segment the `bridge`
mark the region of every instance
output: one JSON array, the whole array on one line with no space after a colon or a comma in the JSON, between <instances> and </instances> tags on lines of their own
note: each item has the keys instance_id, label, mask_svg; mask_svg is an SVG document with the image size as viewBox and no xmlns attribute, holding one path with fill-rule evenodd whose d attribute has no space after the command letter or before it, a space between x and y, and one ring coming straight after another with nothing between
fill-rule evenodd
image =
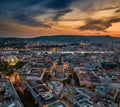
<instances>
[{"instance_id":1,"label":"bridge","mask_svg":"<svg viewBox=\"0 0 120 107\"><path fill-rule=\"evenodd\" d=\"M50 54L54 53L67 54L78 54L76 53L81 54L90 53L90 54L94 53L105 54L109 53L107 54L111 53L111 54L115 52L111 51L55 51L57 52L49 51L36 51L36 53L41 54L42 53L46 53Z\"/></svg>"},{"instance_id":2,"label":"bridge","mask_svg":"<svg viewBox=\"0 0 120 107\"><path fill-rule=\"evenodd\" d=\"M91 53L95 54L93 53L97 54L95 53L102 54L107 54L111 53L112 54L116 52L112 51L46 51L34 50L28 50L30 51L31 51L32 54L32 52L36 53L41 54L42 53L46 53L50 54L54 53L67 54L78 54L76 53L80 54L84 54L86 53L93 54ZM7 53L16 52L18 55L19 51L22 51L20 50L6 50L4 51L0 50L1 53ZM29 51L27 50L25 50L23 51Z\"/></svg>"}]
</instances>

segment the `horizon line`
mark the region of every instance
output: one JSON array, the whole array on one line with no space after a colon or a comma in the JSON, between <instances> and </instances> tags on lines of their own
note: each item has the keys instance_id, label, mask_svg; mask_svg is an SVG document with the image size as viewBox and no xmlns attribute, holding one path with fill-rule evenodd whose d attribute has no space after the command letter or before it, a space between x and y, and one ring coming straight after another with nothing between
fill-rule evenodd
<instances>
[{"instance_id":1,"label":"horizon line","mask_svg":"<svg viewBox=\"0 0 120 107\"><path fill-rule=\"evenodd\" d=\"M67 34L61 34L55 35L57 34L53 35L43 35L32 37L13 37L15 36L7 37L1 36L0 38L14 38L18 39L16 38L20 39L18 38L24 39L35 38L42 37L46 37L59 36L77 36L90 37L101 37L99 36L104 37L109 37L116 38L120 38L120 36L116 36L108 35L78 35L74 34L76 35L72 34L71 35Z\"/></svg>"}]
</instances>

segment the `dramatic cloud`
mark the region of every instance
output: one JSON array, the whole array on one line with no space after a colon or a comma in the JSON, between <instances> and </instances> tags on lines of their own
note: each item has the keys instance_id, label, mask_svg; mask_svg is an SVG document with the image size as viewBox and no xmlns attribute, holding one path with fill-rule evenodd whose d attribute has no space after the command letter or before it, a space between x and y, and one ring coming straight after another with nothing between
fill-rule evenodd
<instances>
[{"instance_id":1,"label":"dramatic cloud","mask_svg":"<svg viewBox=\"0 0 120 107\"><path fill-rule=\"evenodd\" d=\"M104 31L112 25L112 23L120 22L120 18L113 18L115 19L110 19L100 20L96 20L88 19L86 22L86 24L78 28L78 29L83 30L91 30Z\"/></svg>"},{"instance_id":2,"label":"dramatic cloud","mask_svg":"<svg viewBox=\"0 0 120 107\"><path fill-rule=\"evenodd\" d=\"M120 7L116 6L114 7L110 7L98 9L101 10L106 10L117 9Z\"/></svg>"},{"instance_id":3,"label":"dramatic cloud","mask_svg":"<svg viewBox=\"0 0 120 107\"><path fill-rule=\"evenodd\" d=\"M75 7L76 6L81 10L85 12L93 12L99 10L106 10L118 8L120 7L120 0L77 0L79 1L75 3Z\"/></svg>"},{"instance_id":4,"label":"dramatic cloud","mask_svg":"<svg viewBox=\"0 0 120 107\"><path fill-rule=\"evenodd\" d=\"M73 11L73 9L66 9L58 11L57 11L55 15L54 14L53 19L54 21L59 20L59 18L65 15L65 14Z\"/></svg>"},{"instance_id":5,"label":"dramatic cloud","mask_svg":"<svg viewBox=\"0 0 120 107\"><path fill-rule=\"evenodd\" d=\"M40 4L44 3L45 0L26 0L27 1L25 4L25 6L29 6L38 5L42 5ZM24 0L22 0L24 1L26 1Z\"/></svg>"},{"instance_id":6,"label":"dramatic cloud","mask_svg":"<svg viewBox=\"0 0 120 107\"><path fill-rule=\"evenodd\" d=\"M50 28L50 25L45 24L41 22L38 22L27 15L20 13L16 13L12 16L12 20L13 19L18 22L18 23L23 24L34 27L43 27Z\"/></svg>"},{"instance_id":7,"label":"dramatic cloud","mask_svg":"<svg viewBox=\"0 0 120 107\"><path fill-rule=\"evenodd\" d=\"M5 33L9 34L11 29L11 35L12 33L17 35L16 28L16 26L21 29L18 30L19 34L23 34L21 25L22 26L26 26L23 31L24 31L26 35L28 31L28 35L30 34L37 36L36 34L40 35L51 34L58 34L62 32L62 34L83 34L87 35L91 33L91 35L94 34L104 34L107 29L109 29L109 35L111 30L113 32L117 31L115 29L118 31L120 23L120 0L0 0L0 26L1 26L0 30L0 34L1 36L1 32L7 34ZM116 32L118 33L113 33L117 36L120 36L120 32ZM35 33L37 31L40 33ZM12 29L10 28L12 25ZM30 29L34 29L34 31L32 30ZM33 34L32 33L31 31L33 31ZM9 31L9 33L6 32Z\"/></svg>"},{"instance_id":8,"label":"dramatic cloud","mask_svg":"<svg viewBox=\"0 0 120 107\"><path fill-rule=\"evenodd\" d=\"M120 13L120 9L119 9L117 10L115 11L119 13Z\"/></svg>"},{"instance_id":9,"label":"dramatic cloud","mask_svg":"<svg viewBox=\"0 0 120 107\"><path fill-rule=\"evenodd\" d=\"M90 20L85 23L87 24L78 28L81 30L94 30L103 31L110 26L112 25L108 23L103 22L105 21L99 20Z\"/></svg>"},{"instance_id":10,"label":"dramatic cloud","mask_svg":"<svg viewBox=\"0 0 120 107\"><path fill-rule=\"evenodd\" d=\"M72 2L75 2L75 0L48 0L48 4L47 2L45 6L47 7L45 8L56 9L64 9L65 7L65 9L70 6Z\"/></svg>"}]
</instances>

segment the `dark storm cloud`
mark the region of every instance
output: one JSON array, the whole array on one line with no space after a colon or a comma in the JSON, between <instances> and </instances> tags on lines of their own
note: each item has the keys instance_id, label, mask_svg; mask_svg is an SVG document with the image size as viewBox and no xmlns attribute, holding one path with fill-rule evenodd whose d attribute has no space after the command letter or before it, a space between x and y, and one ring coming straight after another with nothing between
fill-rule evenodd
<instances>
[{"instance_id":1,"label":"dark storm cloud","mask_svg":"<svg viewBox=\"0 0 120 107\"><path fill-rule=\"evenodd\" d=\"M1 5L5 4L9 4L9 6L13 3L19 3L17 4L21 3L23 8L24 6L28 7L27 6L39 5L41 8L41 6L46 8L47 10L47 8L52 9L57 9L55 10L60 9L68 8L72 2L78 1L76 0L0 0L0 5L3 4Z\"/></svg>"},{"instance_id":2,"label":"dark storm cloud","mask_svg":"<svg viewBox=\"0 0 120 107\"><path fill-rule=\"evenodd\" d=\"M38 22L33 18L39 15L45 14L44 10L42 9L43 10L38 9L40 8L34 9L32 6L36 4L40 3L44 0L18 0L20 1L16 0L0 0L0 18L6 15L6 16L9 20L10 21L11 21L21 24L30 26L35 27L41 27L50 28L50 25L45 24L41 22ZM4 15L3 13L4 10Z\"/></svg>"},{"instance_id":3,"label":"dark storm cloud","mask_svg":"<svg viewBox=\"0 0 120 107\"><path fill-rule=\"evenodd\" d=\"M27 0L27 3L26 1L25 6L28 6L39 5L37 4L41 5L41 3L42 3L46 0Z\"/></svg>"},{"instance_id":4,"label":"dark storm cloud","mask_svg":"<svg viewBox=\"0 0 120 107\"><path fill-rule=\"evenodd\" d=\"M52 20L57 21L60 17L65 15L67 13L72 11L72 9L70 9L70 6L73 1L74 3L74 0L45 0L47 1L43 0L18 0L20 1L16 0L0 0L0 10L1 10L5 9L4 14L6 14L7 17L11 19L9 20L16 21L14 22L18 23L31 26L36 27L46 27L50 28L50 25L47 25L41 22L37 22L34 18L37 16L50 14L49 13L49 11L54 11L51 14L53 13L53 17L52 18L51 16ZM0 16L2 15L1 13Z\"/></svg>"},{"instance_id":5,"label":"dark storm cloud","mask_svg":"<svg viewBox=\"0 0 120 107\"><path fill-rule=\"evenodd\" d=\"M18 23L23 24L34 27L41 27L50 28L50 25L45 24L41 22L38 22L27 15L26 15L22 13L16 13L12 15L12 19L13 19L18 22Z\"/></svg>"},{"instance_id":6,"label":"dark storm cloud","mask_svg":"<svg viewBox=\"0 0 120 107\"><path fill-rule=\"evenodd\" d=\"M3 3L7 4L5 3L16 2L20 2L16 0L0 0L0 4L5 4Z\"/></svg>"},{"instance_id":7,"label":"dark storm cloud","mask_svg":"<svg viewBox=\"0 0 120 107\"><path fill-rule=\"evenodd\" d=\"M5 4L15 2L19 2L17 3L21 2L24 2L30 4L34 4L39 3L45 0L0 0L0 4L4 4L5 2Z\"/></svg>"},{"instance_id":8,"label":"dark storm cloud","mask_svg":"<svg viewBox=\"0 0 120 107\"><path fill-rule=\"evenodd\" d=\"M68 8L72 2L75 2L77 0L48 0L48 4L47 2L45 6L46 8L55 9L61 9Z\"/></svg>"},{"instance_id":9,"label":"dark storm cloud","mask_svg":"<svg viewBox=\"0 0 120 107\"><path fill-rule=\"evenodd\" d=\"M104 31L112 25L112 23L120 22L120 18L116 18L112 19L107 19L106 21L102 20L97 20L89 19L87 20L85 25L78 28L78 29L83 30L93 30L100 31Z\"/></svg>"},{"instance_id":10,"label":"dark storm cloud","mask_svg":"<svg viewBox=\"0 0 120 107\"><path fill-rule=\"evenodd\" d=\"M46 9L51 9L56 11L52 18L52 20L56 21L60 20L58 19L68 13L73 11L73 9L71 9L72 2L73 3L77 1L78 0L48 0L48 2L44 5Z\"/></svg>"}]
</instances>

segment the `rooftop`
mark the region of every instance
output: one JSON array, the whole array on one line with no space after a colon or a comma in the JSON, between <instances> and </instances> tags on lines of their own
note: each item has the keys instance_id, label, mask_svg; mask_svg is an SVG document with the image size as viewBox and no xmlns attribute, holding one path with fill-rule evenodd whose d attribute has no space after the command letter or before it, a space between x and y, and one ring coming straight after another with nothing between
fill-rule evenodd
<instances>
[{"instance_id":1,"label":"rooftop","mask_svg":"<svg viewBox=\"0 0 120 107\"><path fill-rule=\"evenodd\" d=\"M57 102L57 103L52 104L47 107L68 107L65 103L61 102Z\"/></svg>"},{"instance_id":2,"label":"rooftop","mask_svg":"<svg viewBox=\"0 0 120 107\"><path fill-rule=\"evenodd\" d=\"M12 84L9 80L4 78L0 78L0 107L23 107L22 103L19 98L17 94L15 89L14 88Z\"/></svg>"}]
</instances>

